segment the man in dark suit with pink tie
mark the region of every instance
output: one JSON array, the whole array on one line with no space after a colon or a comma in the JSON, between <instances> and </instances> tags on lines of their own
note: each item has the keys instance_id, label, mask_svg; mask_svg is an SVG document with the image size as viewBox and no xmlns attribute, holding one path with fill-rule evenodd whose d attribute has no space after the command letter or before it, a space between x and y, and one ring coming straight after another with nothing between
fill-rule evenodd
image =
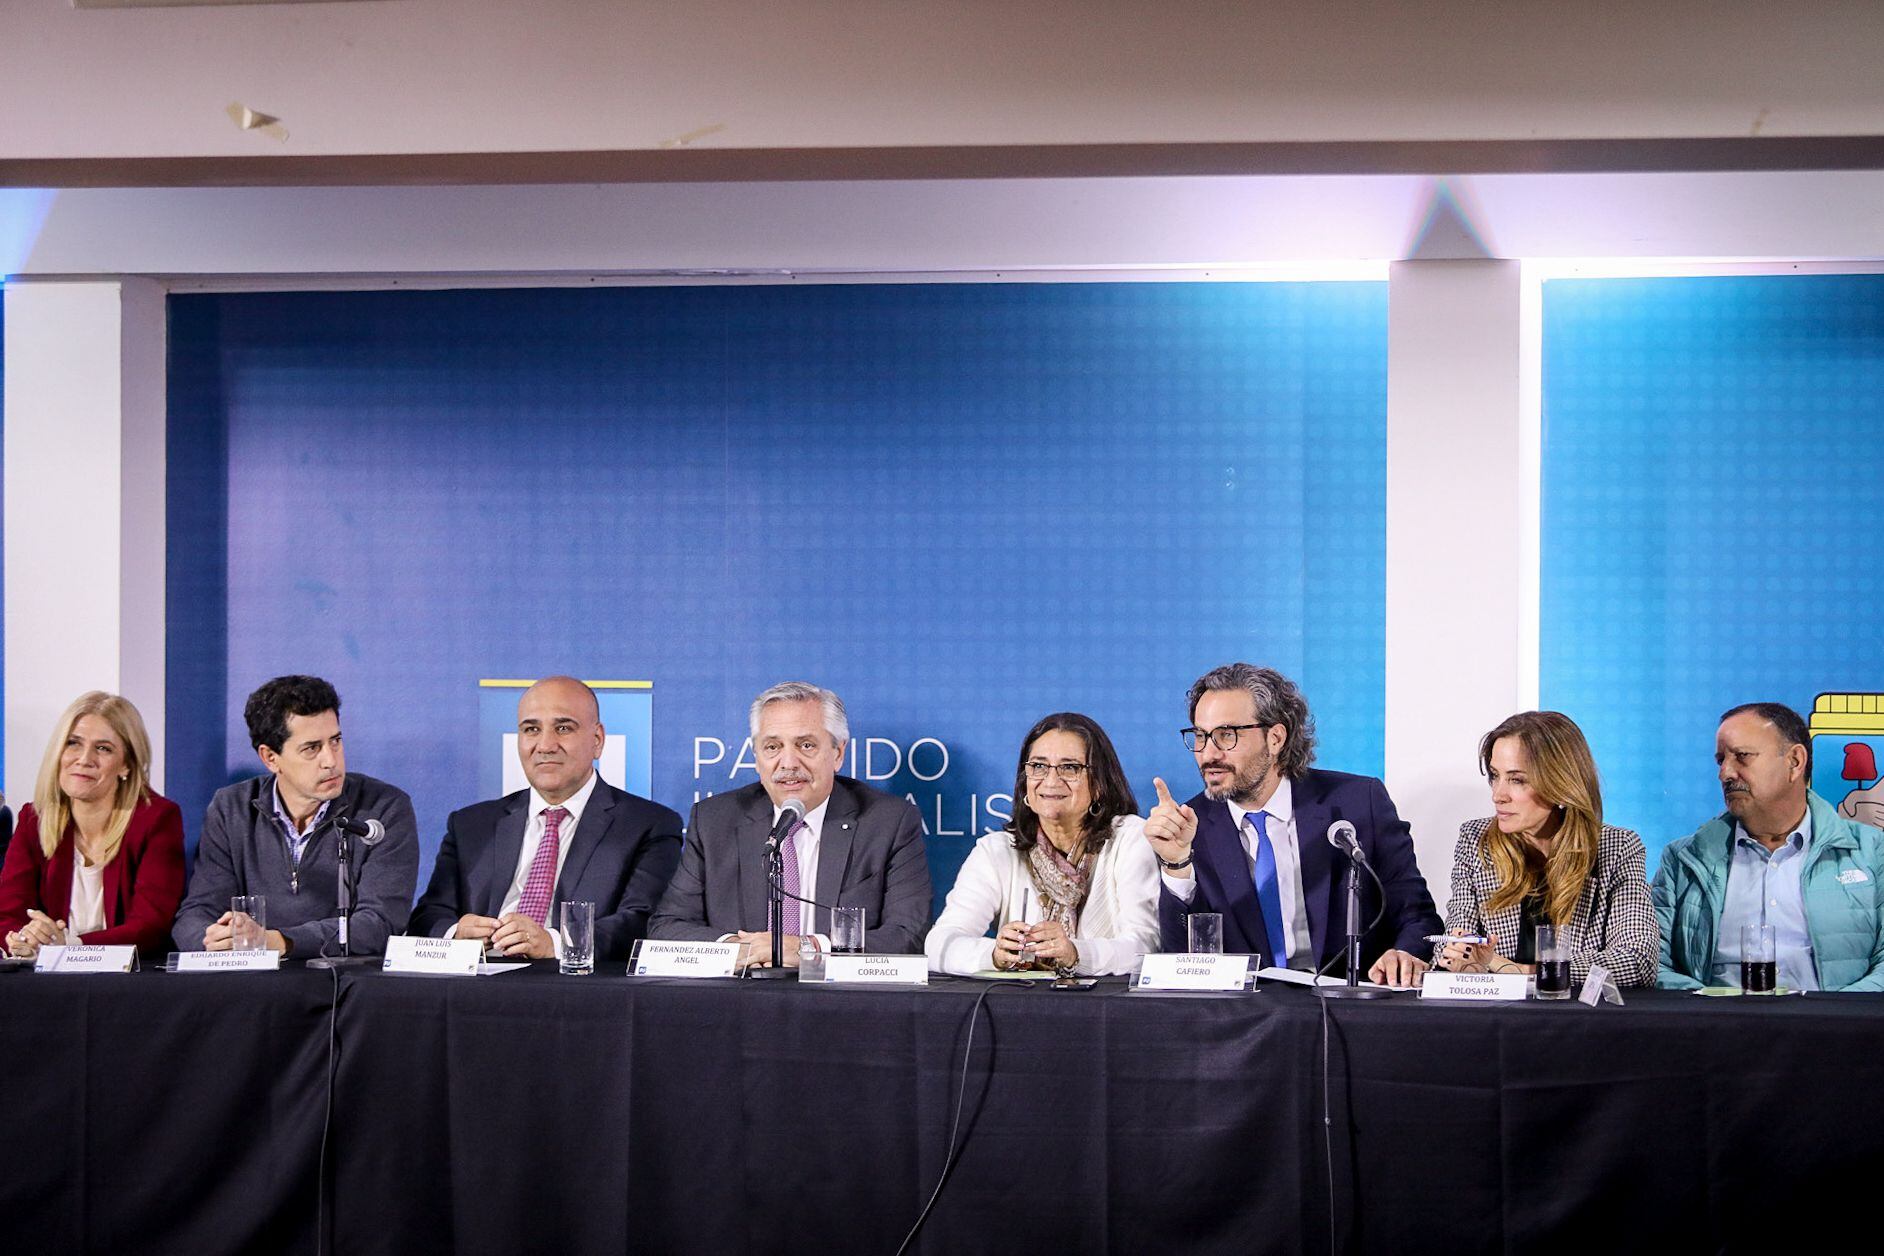
<instances>
[{"instance_id":1,"label":"man in dark suit with pink tie","mask_svg":"<svg viewBox=\"0 0 1884 1256\"><path fill-rule=\"evenodd\" d=\"M1186 951L1187 916L1198 911L1223 915L1223 950L1261 954L1265 965L1313 971L1345 951L1345 881L1350 859L1330 846L1327 832L1336 821L1348 821L1385 891L1361 874L1361 926L1377 921L1361 940L1368 979L1394 985L1413 984L1428 965L1418 955L1431 952L1425 936L1438 933L1442 925L1416 861L1408 826L1399 817L1382 782L1374 778L1313 769L1314 726L1305 701L1293 683L1273 670L1237 662L1205 673L1188 692L1191 725L1182 732L1196 759L1205 790L1182 805L1174 801L1162 780L1155 781L1159 799L1144 829L1161 863L1160 919L1163 949Z\"/></svg>"},{"instance_id":2,"label":"man in dark suit with pink tie","mask_svg":"<svg viewBox=\"0 0 1884 1256\"><path fill-rule=\"evenodd\" d=\"M452 813L429 886L413 910L408 929L413 935L484 940L492 950L523 958L555 957L559 902L584 901L595 904L595 958L626 961L634 941L645 936L649 919L678 863L681 822L677 812L602 782L593 767L606 739L596 698L585 684L567 676L538 680L519 700L518 754L530 788Z\"/></svg>"}]
</instances>

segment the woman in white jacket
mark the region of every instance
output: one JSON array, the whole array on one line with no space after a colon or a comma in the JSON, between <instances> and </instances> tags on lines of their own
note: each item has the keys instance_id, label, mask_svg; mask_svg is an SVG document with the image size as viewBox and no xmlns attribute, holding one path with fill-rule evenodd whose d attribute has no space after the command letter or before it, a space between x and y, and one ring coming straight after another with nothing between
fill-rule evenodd
<instances>
[{"instance_id":1,"label":"woman in white jacket","mask_svg":"<svg viewBox=\"0 0 1884 1256\"><path fill-rule=\"evenodd\" d=\"M1107 735L1089 716L1062 712L1042 718L1024 739L1015 777L1012 828L980 837L968 856L924 947L932 970L960 975L1031 968L1092 975L1129 972L1140 955L1158 945L1158 878L1154 851L1144 837L1136 802Z\"/></svg>"}]
</instances>

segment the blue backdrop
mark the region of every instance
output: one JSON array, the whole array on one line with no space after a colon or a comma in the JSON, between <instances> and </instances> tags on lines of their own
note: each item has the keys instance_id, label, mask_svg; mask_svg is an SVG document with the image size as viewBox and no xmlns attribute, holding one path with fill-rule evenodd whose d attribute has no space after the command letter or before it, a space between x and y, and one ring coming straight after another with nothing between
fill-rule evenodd
<instances>
[{"instance_id":1,"label":"blue backdrop","mask_svg":"<svg viewBox=\"0 0 1884 1256\"><path fill-rule=\"evenodd\" d=\"M1867 542L1884 473L1884 275L1551 281L1544 288L1542 575L1540 684L1543 701L1574 716L1587 732L1604 775L1609 818L1640 831L1652 854L1722 810L1712 759L1718 714L1746 700L1779 700L1808 715L1822 691L1874 693L1884 685L1878 614L1884 571Z\"/></svg>"},{"instance_id":2,"label":"blue backdrop","mask_svg":"<svg viewBox=\"0 0 1884 1256\"><path fill-rule=\"evenodd\" d=\"M1044 712L1086 710L1110 729L1142 798L1156 773L1191 788L1196 774L1178 739L1185 687L1205 667L1240 657L1271 663L1301 680L1323 726L1323 763L1373 774L1381 771L1384 589L1385 285L1323 284L886 285L174 296L171 300L169 783L194 825L214 787L255 770L238 711L250 687L285 670L326 674L342 690L350 767L397 782L414 795L429 861L448 811L480 796L479 681L569 671L592 679L652 681L652 793L684 814L695 797L755 780L742 746L748 700L771 681L804 677L836 688L850 704L859 773L913 796L926 818L939 896L975 835L1003 825L1020 735Z\"/></svg>"}]
</instances>

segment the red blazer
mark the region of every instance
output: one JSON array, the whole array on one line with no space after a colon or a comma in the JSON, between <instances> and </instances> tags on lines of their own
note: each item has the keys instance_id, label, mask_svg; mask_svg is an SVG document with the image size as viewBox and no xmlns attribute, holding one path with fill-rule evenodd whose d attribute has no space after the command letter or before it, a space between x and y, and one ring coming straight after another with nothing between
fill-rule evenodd
<instances>
[{"instance_id":1,"label":"red blazer","mask_svg":"<svg viewBox=\"0 0 1884 1256\"><path fill-rule=\"evenodd\" d=\"M80 937L82 944L133 944L148 952L164 951L170 947L170 931L184 891L183 831L180 810L174 802L153 793L136 807L116 857L103 869L103 902L108 926ZM36 908L56 920L68 919L74 874L75 829L72 824L50 858L42 854L36 809L29 803L21 808L13 839L0 872L0 936L23 927L29 909Z\"/></svg>"}]
</instances>

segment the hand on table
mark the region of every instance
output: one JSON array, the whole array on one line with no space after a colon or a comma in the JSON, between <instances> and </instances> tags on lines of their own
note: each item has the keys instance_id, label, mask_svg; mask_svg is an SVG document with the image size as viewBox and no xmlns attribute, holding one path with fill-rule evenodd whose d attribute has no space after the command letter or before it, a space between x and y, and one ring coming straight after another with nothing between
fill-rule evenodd
<instances>
[{"instance_id":1,"label":"hand on table","mask_svg":"<svg viewBox=\"0 0 1884 1256\"><path fill-rule=\"evenodd\" d=\"M756 931L742 930L731 939L741 944L742 948L735 966L742 970L749 967L771 967L771 931ZM799 963L799 952L802 940L800 936L787 934L782 939L784 967L797 967Z\"/></svg>"},{"instance_id":2,"label":"hand on table","mask_svg":"<svg viewBox=\"0 0 1884 1256\"><path fill-rule=\"evenodd\" d=\"M489 945L489 941L501 922L494 917L468 913L461 916L450 933L454 940L477 940Z\"/></svg>"},{"instance_id":3,"label":"hand on table","mask_svg":"<svg viewBox=\"0 0 1884 1256\"><path fill-rule=\"evenodd\" d=\"M1079 954L1072 940L1066 933L1062 925L1055 921L1042 921L1031 926L1028 936L1038 966L1054 969L1072 969L1078 964Z\"/></svg>"},{"instance_id":4,"label":"hand on table","mask_svg":"<svg viewBox=\"0 0 1884 1256\"><path fill-rule=\"evenodd\" d=\"M513 911L498 919L489 937L490 948L507 956L533 959L553 958L555 954L554 941L546 929L528 916Z\"/></svg>"},{"instance_id":5,"label":"hand on table","mask_svg":"<svg viewBox=\"0 0 1884 1256\"><path fill-rule=\"evenodd\" d=\"M1015 920L1002 924L994 940L992 963L997 970L1012 971L1034 968L1050 970L1071 969L1078 964L1079 954L1073 940L1059 923L1050 921L1034 923Z\"/></svg>"},{"instance_id":6,"label":"hand on table","mask_svg":"<svg viewBox=\"0 0 1884 1256\"><path fill-rule=\"evenodd\" d=\"M217 920L205 928L202 948L206 951L230 951L234 950L235 916L234 912L224 912ZM269 929L262 935L264 949L280 952L284 957L290 953L291 945L283 933L278 930Z\"/></svg>"},{"instance_id":7,"label":"hand on table","mask_svg":"<svg viewBox=\"0 0 1884 1256\"><path fill-rule=\"evenodd\" d=\"M1430 965L1412 954L1398 949L1390 949L1382 954L1369 970L1368 980L1378 984L1400 987L1417 985Z\"/></svg>"},{"instance_id":8,"label":"hand on table","mask_svg":"<svg viewBox=\"0 0 1884 1256\"><path fill-rule=\"evenodd\" d=\"M1534 970L1529 966L1521 965L1505 958L1498 952L1496 935L1488 933L1490 944L1462 943L1447 943L1442 946L1436 960L1436 966L1454 972L1471 973L1528 974ZM1465 930L1455 929L1448 932L1463 935Z\"/></svg>"},{"instance_id":9,"label":"hand on table","mask_svg":"<svg viewBox=\"0 0 1884 1256\"><path fill-rule=\"evenodd\" d=\"M1030 927L1025 921L1013 920L1002 925L995 935L992 962L994 969L1005 971L1013 971L1032 967L1037 956L1029 949Z\"/></svg>"},{"instance_id":10,"label":"hand on table","mask_svg":"<svg viewBox=\"0 0 1884 1256\"><path fill-rule=\"evenodd\" d=\"M16 931L8 932L5 940L8 953L19 958L34 958L41 946L67 944L66 922L53 919L37 909L29 909L27 921Z\"/></svg>"}]
</instances>

